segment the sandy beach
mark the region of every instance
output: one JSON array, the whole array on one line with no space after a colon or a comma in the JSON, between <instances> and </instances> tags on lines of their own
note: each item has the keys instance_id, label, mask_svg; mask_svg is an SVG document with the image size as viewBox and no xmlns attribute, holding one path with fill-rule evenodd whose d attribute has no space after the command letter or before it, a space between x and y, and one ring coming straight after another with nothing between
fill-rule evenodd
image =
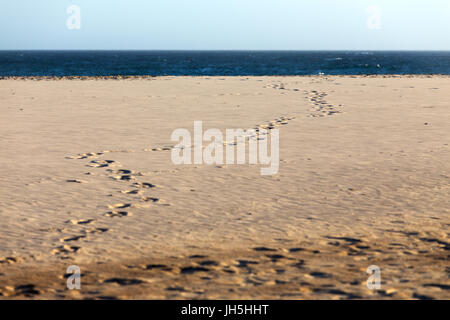
<instances>
[{"instance_id":1,"label":"sandy beach","mask_svg":"<svg viewBox=\"0 0 450 320\"><path fill-rule=\"evenodd\" d=\"M417 76L168 77L64 78L2 78L0 82L0 299L429 299L450 299L449 231L450 219L450 76ZM205 164L175 165L170 158L176 142L171 141L171 133L180 127L193 131L193 123L200 120L205 128L278 128L280 135L280 158L278 174L265 176L260 174L261 165L209 165ZM67 290L66 271L73 264L82 269L81 290ZM370 290L366 285L370 265L380 266L381 290Z\"/></svg>"}]
</instances>

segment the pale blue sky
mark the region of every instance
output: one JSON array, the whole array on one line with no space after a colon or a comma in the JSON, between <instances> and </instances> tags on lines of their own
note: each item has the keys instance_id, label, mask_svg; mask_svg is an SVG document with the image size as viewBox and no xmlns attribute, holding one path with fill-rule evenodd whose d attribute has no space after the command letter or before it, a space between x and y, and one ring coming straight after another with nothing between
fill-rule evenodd
<instances>
[{"instance_id":1,"label":"pale blue sky","mask_svg":"<svg viewBox=\"0 0 450 320\"><path fill-rule=\"evenodd\" d=\"M0 50L17 49L130 49L239 50L445 50L450 50L450 0L214 0L0 0ZM71 4L81 8L81 30L69 30L65 24L69 16L66 11ZM367 24L371 14L367 12L367 8L374 5L381 9L380 29L370 29Z\"/></svg>"}]
</instances>

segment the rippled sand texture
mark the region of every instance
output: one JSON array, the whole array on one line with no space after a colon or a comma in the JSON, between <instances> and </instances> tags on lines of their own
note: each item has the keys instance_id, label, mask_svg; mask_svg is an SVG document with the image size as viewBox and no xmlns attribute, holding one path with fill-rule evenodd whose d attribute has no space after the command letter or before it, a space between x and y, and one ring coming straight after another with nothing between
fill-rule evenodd
<instances>
[{"instance_id":1,"label":"rippled sand texture","mask_svg":"<svg viewBox=\"0 0 450 320\"><path fill-rule=\"evenodd\" d=\"M353 299L357 298L404 299L450 298L449 232L450 212L450 77L440 76L322 77L182 77L103 79L0 79L0 298L125 298L157 299L166 298ZM170 155L175 143L169 139L174 129L186 128L192 132L194 120L202 120L204 128L280 129L280 169L276 176L260 176L260 165L173 165ZM77 265L82 269L81 290L66 290L66 272L69 265ZM381 268L381 290L367 289L367 268L375 264Z\"/></svg>"}]
</instances>

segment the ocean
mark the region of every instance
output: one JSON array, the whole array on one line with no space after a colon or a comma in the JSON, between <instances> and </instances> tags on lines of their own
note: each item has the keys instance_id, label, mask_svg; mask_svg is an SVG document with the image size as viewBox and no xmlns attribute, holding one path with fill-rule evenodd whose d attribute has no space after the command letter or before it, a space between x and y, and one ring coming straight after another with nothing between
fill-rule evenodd
<instances>
[{"instance_id":1,"label":"ocean","mask_svg":"<svg viewBox=\"0 0 450 320\"><path fill-rule=\"evenodd\" d=\"M450 51L424 51L304 51L0 51L0 76L102 76L125 75L141 75L160 76L164 75L219 76L252 76L275 75L365 75L388 74L443 74L450 75Z\"/></svg>"}]
</instances>

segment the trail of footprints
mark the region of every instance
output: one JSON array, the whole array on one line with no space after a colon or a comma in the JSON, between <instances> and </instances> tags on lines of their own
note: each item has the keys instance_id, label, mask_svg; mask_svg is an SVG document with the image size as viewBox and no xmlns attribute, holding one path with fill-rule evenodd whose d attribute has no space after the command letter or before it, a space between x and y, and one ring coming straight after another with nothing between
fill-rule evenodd
<instances>
[{"instance_id":1,"label":"trail of footprints","mask_svg":"<svg viewBox=\"0 0 450 320\"><path fill-rule=\"evenodd\" d=\"M131 183L130 189L120 191L123 194L133 196L140 196L139 204L131 201L126 203L116 203L107 205L108 209L102 216L109 218L123 218L132 216L132 212L128 210L133 207L140 208L147 208L155 204L169 206L158 198L144 195L147 190L158 187L151 183L138 181L138 178L143 176L142 173L127 169L120 168L120 163L114 160L106 159L99 159L99 157L111 153L117 152L132 153L132 150L118 150L116 151L108 151L84 153L73 156L67 157L67 159L76 160L89 160L89 163L85 166L97 169L103 169L111 179L115 181ZM98 220L94 218L90 218L82 220L71 220L67 222L73 225L84 227L82 234L65 237L59 240L64 243L50 252L54 255L58 255L67 260L69 254L78 252L82 247L71 244L86 238L92 234L100 234L109 231L107 228L101 228L89 227ZM279 117L264 124L258 124L253 128L253 132L250 136L246 136L247 139L255 139L260 140L266 138L270 131L280 126L286 125L296 117L280 116ZM170 151L176 146L166 146L143 149L142 151L147 152ZM84 181L77 179L65 180L68 182L84 183ZM224 141L223 145L234 145L237 143Z\"/></svg>"},{"instance_id":2,"label":"trail of footprints","mask_svg":"<svg viewBox=\"0 0 450 320\"><path fill-rule=\"evenodd\" d=\"M322 92L315 90L307 91L309 90L304 90L303 92L308 100L312 107L309 111L308 117L314 117L312 118L330 116L343 113L343 111L338 109L337 107L330 103L325 100L328 94L326 92ZM297 92L300 91L298 88L292 89L287 88L285 84L280 82L281 83L269 84L264 87L267 88L271 88L280 90L295 91ZM343 107L340 104L339 107Z\"/></svg>"},{"instance_id":3,"label":"trail of footprints","mask_svg":"<svg viewBox=\"0 0 450 320\"><path fill-rule=\"evenodd\" d=\"M142 173L127 169L123 169L118 161L107 159L99 159L99 157L111 153L117 152L132 153L132 150L118 150L114 151L91 152L69 157L66 159L88 160L87 167L98 169L102 169L111 180L123 183L132 183L128 185L129 189L120 191L123 194L133 196L140 196L138 204L135 198L132 201L124 203L115 203L107 205L108 211L104 212L102 216L95 218L90 218L79 220L70 220L66 223L83 228L80 234L68 236L60 239L63 244L54 249L51 253L59 256L63 259L68 259L70 254L79 252L81 247L75 244L79 241L87 238L92 235L97 235L110 231L107 228L93 227L94 224L103 217L108 218L122 218L132 216L132 212L128 211L133 207L140 208L147 208L155 204L166 206L170 205L165 203L158 198L144 195L150 189L158 187L151 183L138 181L139 177L145 176ZM164 147L160 148L154 148L142 150L147 152L171 150L174 147ZM83 183L83 180L74 179L65 181Z\"/></svg>"},{"instance_id":4,"label":"trail of footprints","mask_svg":"<svg viewBox=\"0 0 450 320\"><path fill-rule=\"evenodd\" d=\"M247 131L245 135L238 136L238 138L245 138L246 141L250 140L265 140L270 133L270 131L278 127L286 125L292 120L296 118L295 116L285 116L281 115L273 120L268 121L263 124L258 124L254 127ZM223 141L223 146L233 146L237 145L237 140L233 141Z\"/></svg>"},{"instance_id":5,"label":"trail of footprints","mask_svg":"<svg viewBox=\"0 0 450 320\"><path fill-rule=\"evenodd\" d=\"M134 153L134 150L107 150L100 152L92 152L84 153L69 157L66 159L87 160L90 162L85 166L97 169L104 169L108 176L115 181L131 183L131 188L120 192L123 194L133 196L141 196L139 203L119 203L107 205L109 210L102 215L108 218L121 218L133 216L129 210L131 207L146 208L153 204L168 205L163 203L158 198L145 196L145 191L156 187L155 185L147 182L141 182L137 180L144 175L142 173L127 169L122 169L117 161L109 159L100 159L98 158L113 153ZM58 247L52 251L53 254L62 255L78 252L80 247L66 244L85 239L91 234L99 234L109 231L105 228L96 228L90 226L98 219L92 218L78 221L71 220L68 222L74 225L85 227L80 235L75 235L60 239L65 244ZM270 133L275 128L289 124L296 116L290 116L282 115L274 119L261 124L255 125L244 137L247 141L251 139L256 140L265 140ZM311 91L303 91L313 106L310 117L322 117L342 113L324 100L327 95L325 92ZM143 149L142 152L159 152L170 151L177 146L163 146ZM281 83L267 84L264 88L271 88L280 90L301 91L298 89L288 89L285 84ZM223 141L223 146L233 146L237 144L237 141ZM66 182L75 183L84 183L83 180L75 179L71 179Z\"/></svg>"},{"instance_id":6,"label":"trail of footprints","mask_svg":"<svg viewBox=\"0 0 450 320\"><path fill-rule=\"evenodd\" d=\"M104 169L112 180L123 182L131 182L131 189L120 191L124 194L132 196L141 196L140 203L120 203L107 205L109 210L102 216L110 218L121 218L133 216L129 209L134 206L138 208L147 208L152 204L162 204L159 198L144 196L145 190L157 187L151 183L136 181L144 174L130 170L120 168L120 164L114 160L102 159L98 158L111 153L132 153L136 151L132 150L106 150L101 152L91 152L79 154L71 157L67 157L68 159L89 160L88 167L100 169ZM256 140L265 140L270 133L275 128L289 124L297 116L290 116L282 115L263 124L258 124L246 133L244 137L247 141L251 139ZM326 93L313 90L314 91L303 91L313 105L312 112L309 116L314 117L322 117L336 114L341 112L323 99L328 95ZM67 243L75 242L86 238L88 234L93 234L107 232L107 229L97 228L86 228L81 235L73 236L61 239L62 242ZM52 254L64 254L76 252L81 248L74 246L62 245L54 250ZM153 152L170 151L176 146L164 146L162 147L154 147L140 150L146 152ZM265 87L282 90L301 91L298 89L289 89L282 83L265 85ZM80 221L70 221L72 224L87 227L97 220L93 218ZM238 142L237 141L222 141L224 146L235 146ZM84 183L84 181L77 179L66 180L72 183Z\"/></svg>"},{"instance_id":7,"label":"trail of footprints","mask_svg":"<svg viewBox=\"0 0 450 320\"><path fill-rule=\"evenodd\" d=\"M338 110L335 106L329 103L325 99L327 93L314 90L309 92L305 90L305 94L306 94L310 102L314 106L310 110L311 112L310 117L324 117L342 113L342 111ZM341 106L343 105L338 105Z\"/></svg>"},{"instance_id":8,"label":"trail of footprints","mask_svg":"<svg viewBox=\"0 0 450 320\"><path fill-rule=\"evenodd\" d=\"M313 106L309 111L308 117L323 117L343 113L343 111L339 110L333 105L324 100L327 95L327 93L314 90L310 91L305 90L304 93L309 101ZM248 139L264 140L270 131L280 126L286 125L297 117L293 115L289 116L282 115L275 119L267 122L264 124L259 124L252 128L254 132L244 138ZM287 88L285 84L280 82L281 83L274 83L265 85L264 88L270 88L298 92L301 90L296 88L292 89ZM236 145L236 142L224 141L223 145Z\"/></svg>"}]
</instances>

